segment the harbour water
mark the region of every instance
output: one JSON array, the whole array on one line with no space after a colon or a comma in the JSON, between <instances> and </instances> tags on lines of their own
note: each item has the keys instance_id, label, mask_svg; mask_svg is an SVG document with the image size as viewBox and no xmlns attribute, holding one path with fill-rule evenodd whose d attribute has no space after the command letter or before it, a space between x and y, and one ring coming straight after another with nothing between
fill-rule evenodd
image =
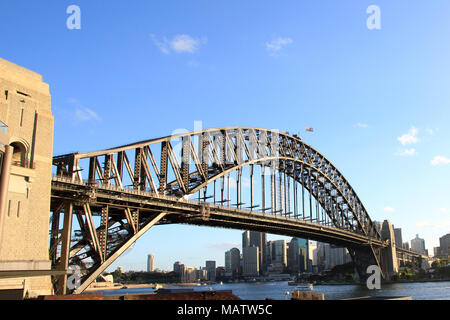
<instances>
[{"instance_id":1,"label":"harbour water","mask_svg":"<svg viewBox=\"0 0 450 320\"><path fill-rule=\"evenodd\" d=\"M380 290L370 290L366 287L361 285L315 285L312 291L325 294L325 300L335 300L371 296L408 296L415 300L450 300L450 281L445 282L403 283L383 284ZM264 300L268 298L279 300L288 300L292 297L286 293L296 289L296 287L288 285L287 281L281 282L243 283L229 283L197 286L191 287L194 291L205 291L232 290L235 295L244 300ZM104 291L104 295L118 295L148 293L155 291L150 288L138 288L134 289L124 289ZM173 289L179 287L169 287Z\"/></svg>"}]
</instances>

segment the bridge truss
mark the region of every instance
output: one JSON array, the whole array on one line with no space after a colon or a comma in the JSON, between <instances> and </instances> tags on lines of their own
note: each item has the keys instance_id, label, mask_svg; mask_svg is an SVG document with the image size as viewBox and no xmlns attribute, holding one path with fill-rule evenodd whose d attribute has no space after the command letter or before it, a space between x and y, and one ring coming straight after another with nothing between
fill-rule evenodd
<instances>
[{"instance_id":1,"label":"bridge truss","mask_svg":"<svg viewBox=\"0 0 450 320\"><path fill-rule=\"evenodd\" d=\"M108 267L119 256L155 224L190 224L258 231L322 241L346 247L352 256L359 274L364 277L367 266L374 264L381 266L381 251L386 245L353 188L335 166L323 155L296 136L283 132L258 128L228 127L175 135L136 143L111 149L87 153L77 153L55 157L53 163L55 170L52 186L50 241L50 256L55 269L65 270L69 265L78 265L83 271L81 286L73 292L80 293ZM65 294L67 277L59 277L54 279L57 292ZM80 230L72 230L73 218L77 221Z\"/></svg>"}]
</instances>

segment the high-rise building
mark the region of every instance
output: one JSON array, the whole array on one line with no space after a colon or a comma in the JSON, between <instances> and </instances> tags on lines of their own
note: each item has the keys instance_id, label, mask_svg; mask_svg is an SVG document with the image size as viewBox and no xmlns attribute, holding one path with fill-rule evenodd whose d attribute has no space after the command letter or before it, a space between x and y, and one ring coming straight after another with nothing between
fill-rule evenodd
<instances>
[{"instance_id":1,"label":"high-rise building","mask_svg":"<svg viewBox=\"0 0 450 320\"><path fill-rule=\"evenodd\" d=\"M317 262L320 270L331 270L334 266L344 264L352 261L351 257L346 248L337 247L326 243L320 243L320 241L317 245L318 248L317 253Z\"/></svg>"},{"instance_id":2,"label":"high-rise building","mask_svg":"<svg viewBox=\"0 0 450 320\"><path fill-rule=\"evenodd\" d=\"M308 244L308 259L310 260L311 268L312 270L312 266L318 265L317 264L317 243L312 241L309 241Z\"/></svg>"},{"instance_id":3,"label":"high-rise building","mask_svg":"<svg viewBox=\"0 0 450 320\"><path fill-rule=\"evenodd\" d=\"M216 280L216 261L206 261L205 266L206 269L208 274L207 275L207 280L214 281Z\"/></svg>"},{"instance_id":4,"label":"high-rise building","mask_svg":"<svg viewBox=\"0 0 450 320\"><path fill-rule=\"evenodd\" d=\"M225 253L225 264L226 274L229 276L235 277L239 275L240 273L240 250L236 248L233 248L226 252Z\"/></svg>"},{"instance_id":5,"label":"high-rise building","mask_svg":"<svg viewBox=\"0 0 450 320\"><path fill-rule=\"evenodd\" d=\"M208 270L205 268L200 268L195 270L196 274L196 278L195 280L205 281L208 280Z\"/></svg>"},{"instance_id":6,"label":"high-rise building","mask_svg":"<svg viewBox=\"0 0 450 320\"><path fill-rule=\"evenodd\" d=\"M283 273L287 265L287 248L285 240L275 240L270 242L269 246L270 250L270 265L268 265L268 271L271 273Z\"/></svg>"},{"instance_id":7,"label":"high-rise building","mask_svg":"<svg viewBox=\"0 0 450 320\"><path fill-rule=\"evenodd\" d=\"M154 256L153 254L149 254L147 258L147 272L153 272L154 270Z\"/></svg>"},{"instance_id":8,"label":"high-rise building","mask_svg":"<svg viewBox=\"0 0 450 320\"><path fill-rule=\"evenodd\" d=\"M439 254L442 256L446 256L450 254L450 233L447 234L439 238L440 243L439 250Z\"/></svg>"},{"instance_id":9,"label":"high-rise building","mask_svg":"<svg viewBox=\"0 0 450 320\"><path fill-rule=\"evenodd\" d=\"M419 238L418 234L417 234L415 239L412 239L411 242L411 250L418 253L422 254L426 254L425 244L425 240L420 238Z\"/></svg>"},{"instance_id":10,"label":"high-rise building","mask_svg":"<svg viewBox=\"0 0 450 320\"><path fill-rule=\"evenodd\" d=\"M266 269L266 259L267 261L266 252L266 233L257 232L251 231L245 231L242 236L242 251L243 253L245 247L252 247L250 246L258 247L258 252L259 267L260 271L265 271Z\"/></svg>"},{"instance_id":11,"label":"high-rise building","mask_svg":"<svg viewBox=\"0 0 450 320\"><path fill-rule=\"evenodd\" d=\"M308 240L296 238L292 238L289 244L288 249L287 261L287 265L290 271L295 273L304 272L308 271L309 253Z\"/></svg>"},{"instance_id":12,"label":"high-rise building","mask_svg":"<svg viewBox=\"0 0 450 320\"><path fill-rule=\"evenodd\" d=\"M244 249L245 248L250 246L250 231L244 231L242 235L242 252Z\"/></svg>"},{"instance_id":13,"label":"high-rise building","mask_svg":"<svg viewBox=\"0 0 450 320\"><path fill-rule=\"evenodd\" d=\"M183 263L181 266L181 282L186 283L191 283L196 281L197 279L197 271L195 267L193 267L185 266Z\"/></svg>"},{"instance_id":14,"label":"high-rise building","mask_svg":"<svg viewBox=\"0 0 450 320\"><path fill-rule=\"evenodd\" d=\"M246 276L258 276L260 271L259 268L259 248L255 246L248 246L243 249L243 275Z\"/></svg>"},{"instance_id":15,"label":"high-rise building","mask_svg":"<svg viewBox=\"0 0 450 320\"><path fill-rule=\"evenodd\" d=\"M435 247L433 248L434 256L434 257L438 257L441 256L440 249L440 247Z\"/></svg>"},{"instance_id":16,"label":"high-rise building","mask_svg":"<svg viewBox=\"0 0 450 320\"><path fill-rule=\"evenodd\" d=\"M181 275L182 271L182 270L184 266L180 261L178 261L174 263L173 268L173 272L174 272Z\"/></svg>"},{"instance_id":17,"label":"high-rise building","mask_svg":"<svg viewBox=\"0 0 450 320\"><path fill-rule=\"evenodd\" d=\"M403 244L402 237L402 229L400 228L394 228L394 232L395 240L396 247L401 248L402 248Z\"/></svg>"}]
</instances>

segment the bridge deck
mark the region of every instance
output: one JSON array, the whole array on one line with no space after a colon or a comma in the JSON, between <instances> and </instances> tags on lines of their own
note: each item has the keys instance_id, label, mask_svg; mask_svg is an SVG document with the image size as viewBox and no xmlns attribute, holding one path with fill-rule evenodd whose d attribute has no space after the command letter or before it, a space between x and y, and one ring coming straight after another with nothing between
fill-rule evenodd
<instances>
[{"instance_id":1,"label":"bridge deck","mask_svg":"<svg viewBox=\"0 0 450 320\"><path fill-rule=\"evenodd\" d=\"M90 185L83 181L74 181L61 177L53 177L52 184L52 199L79 201L81 206L83 201L89 201L92 208L108 205L110 210L132 208L139 209L141 214L167 212L166 216L160 224L167 224L171 223L218 227L246 230L250 229L258 231L295 237L301 237L318 241L329 242L348 247L372 245L384 248L385 243L377 239L371 239L364 235L350 231L285 216L276 216L259 212L214 205L206 202L182 199L136 190L120 188L110 185ZM100 214L93 210L92 215Z\"/></svg>"}]
</instances>

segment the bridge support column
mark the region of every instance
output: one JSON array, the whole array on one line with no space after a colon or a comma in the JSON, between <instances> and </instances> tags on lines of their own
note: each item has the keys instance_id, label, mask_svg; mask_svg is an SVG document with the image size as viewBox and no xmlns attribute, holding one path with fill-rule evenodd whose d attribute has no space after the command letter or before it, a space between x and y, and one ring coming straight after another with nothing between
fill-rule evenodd
<instances>
[{"instance_id":1,"label":"bridge support column","mask_svg":"<svg viewBox=\"0 0 450 320\"><path fill-rule=\"evenodd\" d=\"M67 271L69 264L69 259L71 239L72 226L72 222L73 204L69 202L65 204L64 211L64 220L61 244L62 242L61 250L61 254L59 263L56 269L62 271ZM57 295L65 295L67 292L67 274L60 276L57 278L56 292Z\"/></svg>"},{"instance_id":2,"label":"bridge support column","mask_svg":"<svg viewBox=\"0 0 450 320\"><path fill-rule=\"evenodd\" d=\"M385 280L389 280L398 273L398 263L396 250L394 228L389 220L385 220L382 227L381 234L383 240L389 240L389 245L382 250L381 261L383 271L385 275Z\"/></svg>"}]
</instances>

